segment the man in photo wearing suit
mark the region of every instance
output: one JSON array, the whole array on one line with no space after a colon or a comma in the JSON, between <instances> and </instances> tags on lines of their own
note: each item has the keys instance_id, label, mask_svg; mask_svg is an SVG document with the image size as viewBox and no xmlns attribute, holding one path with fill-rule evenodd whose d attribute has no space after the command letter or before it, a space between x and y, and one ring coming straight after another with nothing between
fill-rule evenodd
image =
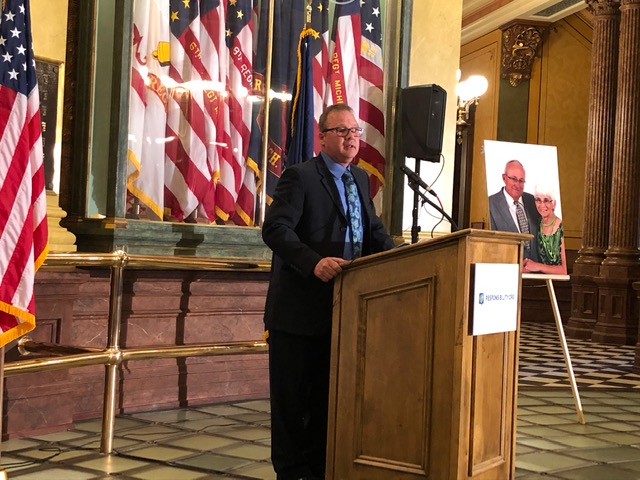
<instances>
[{"instance_id":1,"label":"man in photo wearing suit","mask_svg":"<svg viewBox=\"0 0 640 480\"><path fill-rule=\"evenodd\" d=\"M506 231L520 233L529 233L533 235L533 239L525 243L524 258L529 258L538 262L539 258L536 240L540 222L540 215L536 208L533 195L524 191L524 185L526 181L525 171L521 163L517 160L511 160L506 163L504 172L502 176L505 186L498 192L489 197L490 223L492 230Z\"/></svg>"},{"instance_id":2,"label":"man in photo wearing suit","mask_svg":"<svg viewBox=\"0 0 640 480\"><path fill-rule=\"evenodd\" d=\"M286 169L279 180L272 202L267 211L262 233L263 239L273 252L271 275L265 308L265 325L268 332L272 439L272 462L278 480L321 480L325 475L333 286L333 279L342 271L342 265L355 258L393 248L394 244L377 215L370 197L369 180L365 171L351 164L358 152L361 131L350 107L340 103L327 108L319 120L321 155Z\"/></svg>"}]
</instances>

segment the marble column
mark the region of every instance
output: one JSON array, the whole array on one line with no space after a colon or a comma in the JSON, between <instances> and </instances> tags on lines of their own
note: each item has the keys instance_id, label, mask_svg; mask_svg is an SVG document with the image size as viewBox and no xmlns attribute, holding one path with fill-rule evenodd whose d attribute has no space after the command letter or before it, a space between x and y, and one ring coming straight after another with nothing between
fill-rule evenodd
<instances>
[{"instance_id":1,"label":"marble column","mask_svg":"<svg viewBox=\"0 0 640 480\"><path fill-rule=\"evenodd\" d=\"M640 279L640 251L638 247L640 211L640 88L640 0L620 0L620 31L616 115L609 229L609 245L600 269L600 275L596 282L599 287L599 298L598 317L592 337L596 342L636 344L638 333L638 311L636 297L632 285L633 281Z\"/></svg>"},{"instance_id":2,"label":"marble column","mask_svg":"<svg viewBox=\"0 0 640 480\"><path fill-rule=\"evenodd\" d=\"M585 165L585 178L583 232L582 245L571 276L572 298L571 316L566 329L567 335L576 338L590 338L597 319L598 303L598 288L593 278L598 276L608 243L609 227L609 214L614 145L616 97L620 16L620 0L588 0L588 8L593 15L592 61L591 67L589 113L587 136L587 153Z\"/></svg>"}]
</instances>

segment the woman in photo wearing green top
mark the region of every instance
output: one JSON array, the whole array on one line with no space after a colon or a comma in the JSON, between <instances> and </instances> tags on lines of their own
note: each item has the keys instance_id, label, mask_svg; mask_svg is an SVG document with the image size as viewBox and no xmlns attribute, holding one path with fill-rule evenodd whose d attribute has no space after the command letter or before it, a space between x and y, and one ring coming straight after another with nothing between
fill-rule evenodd
<instances>
[{"instance_id":1,"label":"woman in photo wearing green top","mask_svg":"<svg viewBox=\"0 0 640 480\"><path fill-rule=\"evenodd\" d=\"M555 191L551 186L536 185L534 192L534 198L536 207L541 216L537 237L537 245L540 262L536 262L529 259L524 259L523 264L523 271L526 273L567 274L565 250L563 235L563 228L562 219L555 214L556 202L556 196Z\"/></svg>"}]
</instances>

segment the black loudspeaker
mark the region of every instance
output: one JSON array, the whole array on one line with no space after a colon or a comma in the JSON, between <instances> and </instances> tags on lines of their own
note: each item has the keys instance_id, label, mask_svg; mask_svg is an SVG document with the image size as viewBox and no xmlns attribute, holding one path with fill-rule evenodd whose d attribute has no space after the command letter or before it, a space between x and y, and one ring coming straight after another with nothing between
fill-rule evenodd
<instances>
[{"instance_id":1,"label":"black loudspeaker","mask_svg":"<svg viewBox=\"0 0 640 480\"><path fill-rule=\"evenodd\" d=\"M401 90L401 124L404 156L422 160L436 162L440 161L440 155L443 143L444 118L447 92L436 84L406 87Z\"/></svg>"}]
</instances>

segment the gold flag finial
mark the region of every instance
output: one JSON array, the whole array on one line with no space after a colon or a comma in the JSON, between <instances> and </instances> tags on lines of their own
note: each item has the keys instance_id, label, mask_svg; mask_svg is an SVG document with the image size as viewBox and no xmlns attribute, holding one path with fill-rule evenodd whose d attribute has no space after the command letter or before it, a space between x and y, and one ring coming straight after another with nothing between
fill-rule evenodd
<instances>
[{"instance_id":1,"label":"gold flag finial","mask_svg":"<svg viewBox=\"0 0 640 480\"><path fill-rule=\"evenodd\" d=\"M312 0L307 0L306 11L306 25L310 27L312 20Z\"/></svg>"}]
</instances>

